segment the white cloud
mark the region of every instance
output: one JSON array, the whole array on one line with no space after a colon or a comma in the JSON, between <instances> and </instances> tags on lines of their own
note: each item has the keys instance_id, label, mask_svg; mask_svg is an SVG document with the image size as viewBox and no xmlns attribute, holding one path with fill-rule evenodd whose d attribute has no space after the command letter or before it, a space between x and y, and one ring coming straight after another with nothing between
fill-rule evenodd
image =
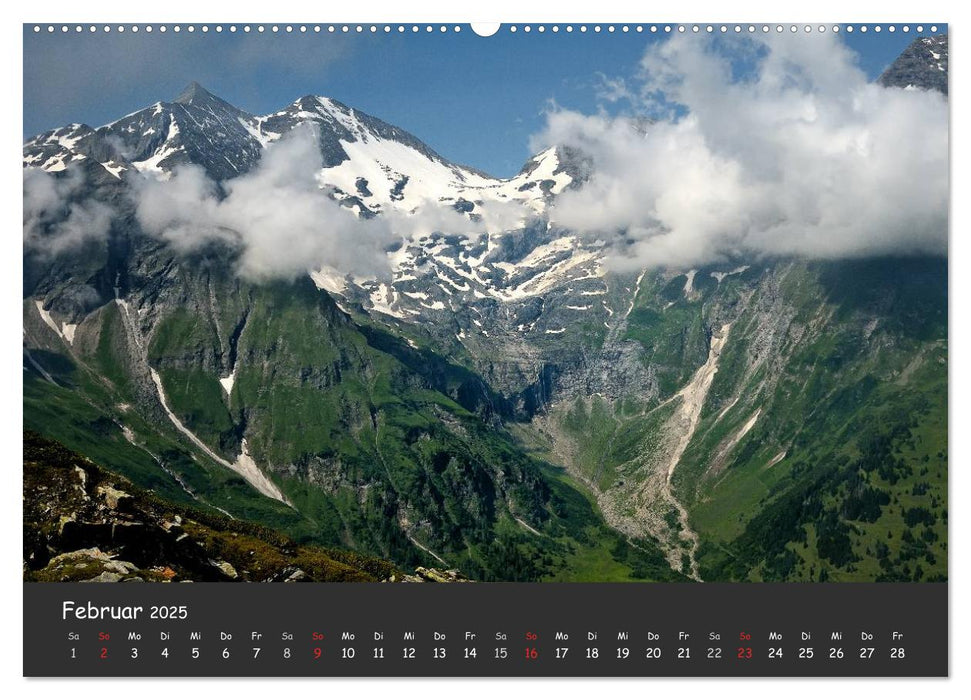
<instances>
[{"instance_id":1,"label":"white cloud","mask_svg":"<svg viewBox=\"0 0 971 700\"><path fill-rule=\"evenodd\" d=\"M636 95L629 90L626 80L622 77L609 77L599 71L596 75L598 81L595 86L595 93L598 99L608 102L617 102L623 100L632 101L636 100Z\"/></svg>"},{"instance_id":2,"label":"white cloud","mask_svg":"<svg viewBox=\"0 0 971 700\"><path fill-rule=\"evenodd\" d=\"M25 249L42 256L53 256L73 250L90 241L107 238L114 212L110 206L94 199L80 199L77 195L84 185L84 174L79 168L68 168L62 175L54 175L36 168L24 168L23 173L23 238Z\"/></svg>"},{"instance_id":3,"label":"white cloud","mask_svg":"<svg viewBox=\"0 0 971 700\"><path fill-rule=\"evenodd\" d=\"M190 252L216 239L239 246L238 273L250 279L291 278L325 266L361 277L390 277L390 262L386 251L396 243L437 232L474 238L488 231L512 229L521 223L526 210L518 204L488 203L476 207L474 220L447 205L428 199L409 212L390 208L377 218L365 219L333 200L320 180L322 164L315 131L308 124L269 146L254 171L222 183L223 193L199 166L179 166L167 180L146 176L135 187L136 215L145 232L162 238L180 252Z\"/></svg>"},{"instance_id":4,"label":"white cloud","mask_svg":"<svg viewBox=\"0 0 971 700\"><path fill-rule=\"evenodd\" d=\"M594 174L582 188L561 194L551 215L558 224L612 240L615 266L622 268L662 265L689 266L715 261L729 255L798 255L827 258L893 253L945 253L947 244L948 163L948 107L942 94L885 87L869 83L854 63L853 54L833 35L762 37L759 44L735 43L755 70L741 78L734 76L731 59L718 44L694 36L676 37L647 49L636 85L625 83L645 112L667 116L643 129L643 121L558 110L549 113L545 130L534 139L534 147L555 143L576 147L594 158Z\"/></svg>"},{"instance_id":5,"label":"white cloud","mask_svg":"<svg viewBox=\"0 0 971 700\"><path fill-rule=\"evenodd\" d=\"M260 162L253 171L222 184L226 196L221 196L217 186L196 166L179 167L168 180L144 179L136 189L136 215L145 232L162 237L180 251L190 251L214 239L238 243L240 250L237 264L240 275L256 280L281 277L294 277L325 265L350 273L362 275L381 275L389 269L386 249L395 239L387 221L360 219L351 211L332 200L319 187L315 177L321 168L321 159L314 132L309 129L296 129L292 134L267 148Z\"/></svg>"},{"instance_id":6,"label":"white cloud","mask_svg":"<svg viewBox=\"0 0 971 700\"><path fill-rule=\"evenodd\" d=\"M389 209L380 215L400 238L414 240L422 236L438 232L450 235L459 235L475 240L487 232L495 233L521 228L526 220L535 217L535 213L521 201L486 201L477 203L472 218L458 211L451 206L427 198L412 210L407 212L397 209Z\"/></svg>"}]
</instances>

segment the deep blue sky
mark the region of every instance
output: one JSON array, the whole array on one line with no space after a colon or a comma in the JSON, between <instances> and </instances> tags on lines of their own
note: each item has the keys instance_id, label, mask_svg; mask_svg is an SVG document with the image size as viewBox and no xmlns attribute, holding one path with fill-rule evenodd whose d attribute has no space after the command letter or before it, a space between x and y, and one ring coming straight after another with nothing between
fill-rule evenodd
<instances>
[{"instance_id":1,"label":"deep blue sky","mask_svg":"<svg viewBox=\"0 0 971 700\"><path fill-rule=\"evenodd\" d=\"M515 174L529 156L529 136L543 126L542 112L553 100L565 108L596 112L598 73L611 77L632 75L648 43L665 35L580 32L511 33L505 28L490 38L477 37L466 25L461 33L341 33L273 34L214 32L120 33L59 32L34 34L32 24L24 27L24 137L75 121L98 126L160 100L171 100L193 79L229 102L255 114L272 113L305 94L327 95L410 131L446 157L503 177ZM916 35L873 31L843 35L869 76L876 78Z\"/></svg>"}]
</instances>

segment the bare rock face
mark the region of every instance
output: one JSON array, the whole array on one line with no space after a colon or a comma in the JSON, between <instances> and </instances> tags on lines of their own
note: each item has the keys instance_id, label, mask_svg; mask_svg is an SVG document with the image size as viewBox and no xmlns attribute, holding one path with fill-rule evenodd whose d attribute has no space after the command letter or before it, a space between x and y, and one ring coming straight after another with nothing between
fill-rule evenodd
<instances>
[{"instance_id":1,"label":"bare rock face","mask_svg":"<svg viewBox=\"0 0 971 700\"><path fill-rule=\"evenodd\" d=\"M103 498L108 509L115 510L124 510L132 505L133 500L130 495L122 491L109 486L98 486L97 493Z\"/></svg>"},{"instance_id":2,"label":"bare rock face","mask_svg":"<svg viewBox=\"0 0 971 700\"><path fill-rule=\"evenodd\" d=\"M234 567L229 562L223 561L213 561L212 564L227 578L231 580L237 579L239 575Z\"/></svg>"}]
</instances>

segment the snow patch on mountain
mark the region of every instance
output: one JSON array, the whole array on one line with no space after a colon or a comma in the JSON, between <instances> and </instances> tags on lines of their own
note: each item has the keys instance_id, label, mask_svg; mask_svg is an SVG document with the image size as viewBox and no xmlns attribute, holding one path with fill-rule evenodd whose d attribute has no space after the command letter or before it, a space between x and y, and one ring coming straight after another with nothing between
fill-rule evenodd
<instances>
[{"instance_id":1,"label":"snow patch on mountain","mask_svg":"<svg viewBox=\"0 0 971 700\"><path fill-rule=\"evenodd\" d=\"M44 308L43 301L39 300L35 300L35 305L42 319L48 327L50 327L59 337L63 338L64 336L56 323L48 311Z\"/></svg>"},{"instance_id":2,"label":"snow patch on mountain","mask_svg":"<svg viewBox=\"0 0 971 700\"><path fill-rule=\"evenodd\" d=\"M62 323L61 330L61 334L64 339L72 346L74 342L75 333L77 328L77 324Z\"/></svg>"},{"instance_id":3,"label":"snow patch on mountain","mask_svg":"<svg viewBox=\"0 0 971 700\"><path fill-rule=\"evenodd\" d=\"M232 372L226 377L219 378L219 382L223 388L228 398L232 393L232 389L234 385L237 372L237 368L235 366Z\"/></svg>"},{"instance_id":4,"label":"snow patch on mountain","mask_svg":"<svg viewBox=\"0 0 971 700\"><path fill-rule=\"evenodd\" d=\"M150 157L140 161L133 162L132 164L139 172L152 172L162 174L166 174L161 165L166 159L182 150L182 146L173 145L173 143L180 133L179 127L174 117L170 122L166 138L164 143L156 149Z\"/></svg>"},{"instance_id":5,"label":"snow patch on mountain","mask_svg":"<svg viewBox=\"0 0 971 700\"><path fill-rule=\"evenodd\" d=\"M310 277L317 287L319 289L325 290L334 294L341 294L347 286L346 276L330 266L325 266L320 269L310 273Z\"/></svg>"},{"instance_id":6,"label":"snow patch on mountain","mask_svg":"<svg viewBox=\"0 0 971 700\"><path fill-rule=\"evenodd\" d=\"M749 269L749 265L743 265L726 272L722 271L714 271L710 273L710 276L715 279L720 283L727 277L733 275L742 273Z\"/></svg>"},{"instance_id":7,"label":"snow patch on mountain","mask_svg":"<svg viewBox=\"0 0 971 700\"><path fill-rule=\"evenodd\" d=\"M288 505L292 505L279 489L258 467L248 452L246 440L242 441L241 453L232 464L218 455L210 448L176 416L170 407L158 372L153 368L149 368L150 375L156 389L159 400L171 423L197 447L212 460L242 476L251 486L264 495L279 501Z\"/></svg>"}]
</instances>

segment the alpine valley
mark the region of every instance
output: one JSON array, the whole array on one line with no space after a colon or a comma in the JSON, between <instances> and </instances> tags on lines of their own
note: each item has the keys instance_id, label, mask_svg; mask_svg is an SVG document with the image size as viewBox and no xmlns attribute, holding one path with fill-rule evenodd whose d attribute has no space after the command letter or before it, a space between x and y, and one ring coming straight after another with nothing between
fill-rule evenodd
<instances>
[{"instance_id":1,"label":"alpine valley","mask_svg":"<svg viewBox=\"0 0 971 700\"><path fill-rule=\"evenodd\" d=\"M443 158L413 135L328 97L306 96L270 116L252 116L193 84L172 102L160 102L96 129L77 123L32 137L22 147L25 173L50 179L65 199L38 224L39 238L104 217L106 234L46 248L25 244L23 297L24 429L61 443L164 502L278 531L294 543L390 562L396 570L454 569L473 581L802 581L945 580L947 575L947 260L943 257L890 257L821 261L798 258L734 259L702 268L613 271L604 242L560 227L548 214L563 191L583 187L594 165L581 150L554 146L532 157L515 177L500 180ZM265 152L311 126L319 152L318 192L358 222L404 221L430 202L485 232L477 234L440 229L401 238L383 250L390 273L361 274L327 265L288 280L239 275L240 247L228 236L185 250L143 229L134 194L145 180L165 182L186 166L196 166L221 194L261 165ZM883 84L946 91L946 35L912 47L883 77ZM526 214L491 228L481 212L506 205ZM31 555L40 569L51 557Z\"/></svg>"}]
</instances>

